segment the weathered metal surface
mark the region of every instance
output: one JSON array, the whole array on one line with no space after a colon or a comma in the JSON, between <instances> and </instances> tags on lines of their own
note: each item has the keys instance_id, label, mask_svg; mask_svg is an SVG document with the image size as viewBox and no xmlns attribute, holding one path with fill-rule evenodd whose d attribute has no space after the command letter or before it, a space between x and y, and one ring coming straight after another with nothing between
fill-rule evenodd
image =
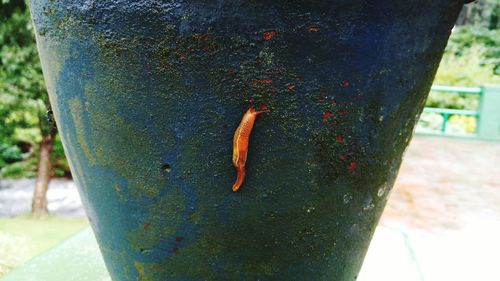
<instances>
[{"instance_id":1,"label":"weathered metal surface","mask_svg":"<svg viewBox=\"0 0 500 281\"><path fill-rule=\"evenodd\" d=\"M114 280L352 280L356 278L375 226L381 213L430 86L451 28L463 3L455 0L373 1L255 1L117 1L37 0L31 5L46 82L67 155L107 266ZM250 141L244 186L236 194L230 190L236 175L231 162L233 133L250 104L265 105L272 111L257 118Z\"/></svg>"}]
</instances>

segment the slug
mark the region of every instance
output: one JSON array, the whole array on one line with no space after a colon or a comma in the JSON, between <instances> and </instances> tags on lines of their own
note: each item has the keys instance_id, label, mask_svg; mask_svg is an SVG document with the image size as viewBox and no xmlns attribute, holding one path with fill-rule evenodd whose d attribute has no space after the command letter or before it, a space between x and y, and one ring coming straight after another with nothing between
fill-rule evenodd
<instances>
[{"instance_id":1,"label":"slug","mask_svg":"<svg viewBox=\"0 0 500 281\"><path fill-rule=\"evenodd\" d=\"M235 132L233 142L233 155L232 160L237 172L237 177L236 181L231 189L235 192L241 187L244 181L245 177L245 165L247 157L250 136L254 125L255 120L259 114L270 111L266 110L257 111L251 106L246 112L243 117L238 127Z\"/></svg>"}]
</instances>

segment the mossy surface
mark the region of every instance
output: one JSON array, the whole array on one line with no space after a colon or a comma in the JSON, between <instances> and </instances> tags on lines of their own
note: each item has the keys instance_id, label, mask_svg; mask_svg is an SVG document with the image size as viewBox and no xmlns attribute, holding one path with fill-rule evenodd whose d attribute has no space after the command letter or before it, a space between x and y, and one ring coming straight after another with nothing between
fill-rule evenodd
<instances>
[{"instance_id":1,"label":"mossy surface","mask_svg":"<svg viewBox=\"0 0 500 281\"><path fill-rule=\"evenodd\" d=\"M109 271L114 280L179 280L354 280L395 177L432 80L448 35L461 6L458 1L387 1L376 5L368 1L279 1L275 2L207 1L97 1L44 0L31 2L43 66L54 110L66 151ZM230 190L236 176L231 160L233 134L248 106L267 107L271 111L258 117L250 141L245 184L236 194Z\"/></svg>"}]
</instances>

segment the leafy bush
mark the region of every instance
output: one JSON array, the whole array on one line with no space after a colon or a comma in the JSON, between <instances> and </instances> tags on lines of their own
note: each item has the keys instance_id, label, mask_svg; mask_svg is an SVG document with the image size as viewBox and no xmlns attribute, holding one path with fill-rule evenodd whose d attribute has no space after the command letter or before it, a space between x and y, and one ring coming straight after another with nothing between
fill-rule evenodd
<instances>
[{"instance_id":1,"label":"leafy bush","mask_svg":"<svg viewBox=\"0 0 500 281\"><path fill-rule=\"evenodd\" d=\"M477 86L485 84L500 84L500 30L490 30L483 28L463 26L455 28L451 35L435 79L435 84L458 86Z\"/></svg>"},{"instance_id":2,"label":"leafy bush","mask_svg":"<svg viewBox=\"0 0 500 281\"><path fill-rule=\"evenodd\" d=\"M0 144L0 169L9 163L12 163L18 161L22 159L21 150L16 146L12 146L7 144L1 143Z\"/></svg>"},{"instance_id":3,"label":"leafy bush","mask_svg":"<svg viewBox=\"0 0 500 281\"><path fill-rule=\"evenodd\" d=\"M0 158L0 178L31 178L36 177L36 173L38 157L39 154L37 145L35 147L35 151L29 155L26 159L22 160L22 155L20 149L16 146L8 146L7 152L12 156L16 156L15 158L11 157L8 162L4 162L2 166L2 158ZM51 156L51 160L53 167L54 177L71 177L71 174L68 162L65 156L62 144L59 136L57 136L54 145L53 152ZM1 151L1 147L6 145L0 145L0 155L2 155Z\"/></svg>"},{"instance_id":4,"label":"leafy bush","mask_svg":"<svg viewBox=\"0 0 500 281\"><path fill-rule=\"evenodd\" d=\"M471 134L475 132L476 131L477 123L477 118L471 116L455 115L450 117L449 121L447 123L447 132L455 134Z\"/></svg>"},{"instance_id":5,"label":"leafy bush","mask_svg":"<svg viewBox=\"0 0 500 281\"><path fill-rule=\"evenodd\" d=\"M485 27L471 26L463 26L455 28L451 35L434 81L434 85L464 86L477 87L486 84L500 84L500 30L490 30ZM453 93L431 92L426 102L426 106L431 107L470 110L478 110L480 96L472 94L461 94ZM447 121L446 133L463 134L470 134L475 132L477 125L477 118L470 116L462 116L454 115ZM420 131L440 131L443 121L443 116L433 113L423 113L419 123L419 127Z\"/></svg>"},{"instance_id":6,"label":"leafy bush","mask_svg":"<svg viewBox=\"0 0 500 281\"><path fill-rule=\"evenodd\" d=\"M426 107L447 108L454 109L473 110L477 110L479 105L479 95L471 94L464 94L436 92L431 92L426 102Z\"/></svg>"},{"instance_id":7,"label":"leafy bush","mask_svg":"<svg viewBox=\"0 0 500 281\"><path fill-rule=\"evenodd\" d=\"M446 53L442 60L435 79L435 84L443 85L462 86L477 86L485 84L496 84L500 83L500 74L495 73L495 68L500 66L500 61L495 64L486 62L492 62L493 60L486 57L487 50L484 46L476 45L458 53L461 55L450 53Z\"/></svg>"},{"instance_id":8,"label":"leafy bush","mask_svg":"<svg viewBox=\"0 0 500 281\"><path fill-rule=\"evenodd\" d=\"M10 164L9 164L2 168L0 175L3 178L31 178L36 177L37 158L33 157L28 158L28 159Z\"/></svg>"}]
</instances>

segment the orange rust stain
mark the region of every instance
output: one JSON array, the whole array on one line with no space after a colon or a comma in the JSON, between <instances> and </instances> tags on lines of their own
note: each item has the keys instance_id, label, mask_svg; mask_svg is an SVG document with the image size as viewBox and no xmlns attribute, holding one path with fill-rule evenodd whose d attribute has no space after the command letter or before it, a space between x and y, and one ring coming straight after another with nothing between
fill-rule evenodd
<instances>
[{"instance_id":1,"label":"orange rust stain","mask_svg":"<svg viewBox=\"0 0 500 281\"><path fill-rule=\"evenodd\" d=\"M273 30L274 31L267 31L262 33L262 35L263 39L267 41L272 39L274 36L278 35L278 32Z\"/></svg>"},{"instance_id":2,"label":"orange rust stain","mask_svg":"<svg viewBox=\"0 0 500 281\"><path fill-rule=\"evenodd\" d=\"M308 28L308 32L310 33L314 33L319 31L319 28L314 26L312 26Z\"/></svg>"},{"instance_id":3,"label":"orange rust stain","mask_svg":"<svg viewBox=\"0 0 500 281\"><path fill-rule=\"evenodd\" d=\"M258 84L270 84L274 81L271 79L254 79L252 82L253 86L256 86Z\"/></svg>"},{"instance_id":4,"label":"orange rust stain","mask_svg":"<svg viewBox=\"0 0 500 281\"><path fill-rule=\"evenodd\" d=\"M295 88L295 84L291 83L289 83L286 85L288 90L293 90Z\"/></svg>"},{"instance_id":5,"label":"orange rust stain","mask_svg":"<svg viewBox=\"0 0 500 281\"><path fill-rule=\"evenodd\" d=\"M337 135L336 140L338 143L343 143L344 139L342 135Z\"/></svg>"},{"instance_id":6,"label":"orange rust stain","mask_svg":"<svg viewBox=\"0 0 500 281\"><path fill-rule=\"evenodd\" d=\"M328 120L333 114L331 111L327 111L323 113L322 118L323 122L327 122Z\"/></svg>"},{"instance_id":7,"label":"orange rust stain","mask_svg":"<svg viewBox=\"0 0 500 281\"><path fill-rule=\"evenodd\" d=\"M262 103L259 108L260 111L268 112L269 110L269 108L267 104L263 103Z\"/></svg>"},{"instance_id":8,"label":"orange rust stain","mask_svg":"<svg viewBox=\"0 0 500 281\"><path fill-rule=\"evenodd\" d=\"M350 173L355 173L356 167L357 169L358 163L356 162L351 162L348 166L347 168Z\"/></svg>"},{"instance_id":9,"label":"orange rust stain","mask_svg":"<svg viewBox=\"0 0 500 281\"><path fill-rule=\"evenodd\" d=\"M206 34L200 34L195 37L200 40L204 40L204 41L209 39L209 36Z\"/></svg>"},{"instance_id":10,"label":"orange rust stain","mask_svg":"<svg viewBox=\"0 0 500 281\"><path fill-rule=\"evenodd\" d=\"M258 115L265 112L269 112L269 110L265 104L261 106L262 110L256 111L252 106L247 110L242 119L238 127L235 132L233 142L233 153L232 160L237 172L237 177L236 181L231 189L235 192L241 187L244 181L245 177L245 167L247 156L250 136L256 119Z\"/></svg>"}]
</instances>

